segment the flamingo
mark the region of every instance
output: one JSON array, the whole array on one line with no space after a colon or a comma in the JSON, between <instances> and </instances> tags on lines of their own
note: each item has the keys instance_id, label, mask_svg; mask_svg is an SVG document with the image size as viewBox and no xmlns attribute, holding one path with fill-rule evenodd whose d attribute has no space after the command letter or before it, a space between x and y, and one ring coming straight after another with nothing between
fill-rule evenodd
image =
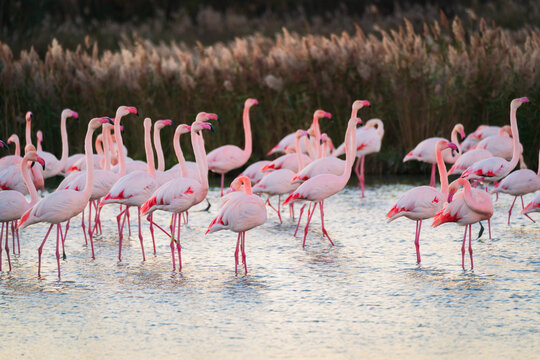
<instances>
[{"instance_id":1,"label":"flamingo","mask_svg":"<svg viewBox=\"0 0 540 360\"><path fill-rule=\"evenodd\" d=\"M495 186L491 193L505 193L514 196L514 200L509 210L508 221L508 226L510 223L510 219L513 207L518 196L521 197L522 207L524 209L523 195L535 192L540 189L540 151L539 154L539 168L537 173L528 169L521 169L511 173ZM535 221L525 213L524 215L534 222Z\"/></svg>"},{"instance_id":2,"label":"flamingo","mask_svg":"<svg viewBox=\"0 0 540 360\"><path fill-rule=\"evenodd\" d=\"M448 173L450 175L457 175L461 174L469 167L475 163L481 160L493 157L493 154L487 150L479 148L474 148L462 154L451 167Z\"/></svg>"},{"instance_id":3,"label":"flamingo","mask_svg":"<svg viewBox=\"0 0 540 360\"><path fill-rule=\"evenodd\" d=\"M46 179L54 176L64 171L67 162L69 150L68 139L68 134L66 128L66 121L69 117L78 118L78 113L70 109L64 109L61 114L60 128L61 130L62 152L60 160L57 159L52 153L43 151L38 148L38 155L45 159L47 165L47 169L43 171L43 177Z\"/></svg>"},{"instance_id":4,"label":"flamingo","mask_svg":"<svg viewBox=\"0 0 540 360\"><path fill-rule=\"evenodd\" d=\"M19 192L24 195L28 194L28 190L23 181L22 176L19 167L22 157L18 162L6 168L0 172L0 190L14 190ZM44 189L44 181L42 173L42 168L34 165L31 169L31 174L34 185L39 189ZM32 151L37 151L33 145L26 145L25 148L25 153ZM5 147L8 146L4 143Z\"/></svg>"},{"instance_id":5,"label":"flamingo","mask_svg":"<svg viewBox=\"0 0 540 360\"><path fill-rule=\"evenodd\" d=\"M527 214L534 212L540 212L540 193L537 193L533 200L522 210L522 214L526 215Z\"/></svg>"},{"instance_id":6,"label":"flamingo","mask_svg":"<svg viewBox=\"0 0 540 360\"><path fill-rule=\"evenodd\" d=\"M267 160L261 160L263 161L258 161L254 163L249 166L240 174L249 178L253 186L254 185L260 181L265 174L261 169L265 166L271 163L271 161Z\"/></svg>"},{"instance_id":7,"label":"flamingo","mask_svg":"<svg viewBox=\"0 0 540 360\"><path fill-rule=\"evenodd\" d=\"M519 161L520 155L520 145L516 114L518 108L524 103L530 102L527 97L523 97L512 100L511 104L510 117L511 126L513 138L513 154L510 162L500 157L492 157L481 160L472 165L462 173L461 177L468 180L479 180L487 182L492 182L500 180L512 171L516 166Z\"/></svg>"},{"instance_id":8,"label":"flamingo","mask_svg":"<svg viewBox=\"0 0 540 360\"><path fill-rule=\"evenodd\" d=\"M415 247L416 249L417 263L421 263L420 247L419 243L422 221L430 218L436 215L442 208L448 194L448 180L446 168L443 158L442 152L448 148L456 150L458 145L443 140L439 140L436 145L436 157L439 173L441 185L441 189L437 190L431 186L420 186L407 191L387 214L388 222L391 222L396 219L403 216L409 219L416 221Z\"/></svg>"},{"instance_id":9,"label":"flamingo","mask_svg":"<svg viewBox=\"0 0 540 360\"><path fill-rule=\"evenodd\" d=\"M159 185L163 184L174 178L174 173L165 173L165 164L163 151L161 142L160 133L164 127L172 125L172 121L168 119L164 120L159 120L154 123L153 141L156 152L158 163L156 171L156 175Z\"/></svg>"},{"instance_id":10,"label":"flamingo","mask_svg":"<svg viewBox=\"0 0 540 360\"><path fill-rule=\"evenodd\" d=\"M42 150L43 134L41 130L38 130L36 133L37 143L36 148L38 152L41 152Z\"/></svg>"},{"instance_id":11,"label":"flamingo","mask_svg":"<svg viewBox=\"0 0 540 360\"><path fill-rule=\"evenodd\" d=\"M18 165L22 159L20 155L20 146L21 145L17 146L18 140L18 136L14 134L10 137L16 145L16 151L15 155L7 156L0 158L0 172L8 168L13 165ZM32 145L31 140L31 122L33 118L32 112L26 112L26 144ZM7 143L10 143L9 138ZM6 148L8 146L1 146ZM17 153L17 148L19 149Z\"/></svg>"},{"instance_id":12,"label":"flamingo","mask_svg":"<svg viewBox=\"0 0 540 360\"><path fill-rule=\"evenodd\" d=\"M6 236L5 249L8 257L9 269L11 272L11 265L9 255L8 239L9 227L11 224L13 244L13 251L15 251L15 234L16 222L24 213L38 202L38 195L35 187L30 178L28 163L37 162L45 169L45 163L43 159L37 155L36 151L30 151L25 154L19 166L23 181L27 187L30 195L30 202L27 201L24 195L17 191L8 190L4 191L0 191L0 223L2 223L2 229L0 233L0 272L2 268L2 248L1 244L4 228L6 229ZM20 243L18 250L20 254Z\"/></svg>"},{"instance_id":13,"label":"flamingo","mask_svg":"<svg viewBox=\"0 0 540 360\"><path fill-rule=\"evenodd\" d=\"M421 142L411 151L404 157L403 162L406 162L410 160L416 160L432 164L432 168L430 186L435 187L436 165L436 154L435 148L438 141L443 140L447 142L449 141L443 138L433 137L424 140ZM456 124L453 129L451 135L451 141L459 148L455 154L450 150L445 151L443 154L443 158L446 163L455 163L458 157L461 152L459 143L457 137L457 133L460 133L462 140L465 136L464 128L462 124Z\"/></svg>"},{"instance_id":14,"label":"flamingo","mask_svg":"<svg viewBox=\"0 0 540 360\"><path fill-rule=\"evenodd\" d=\"M205 160L206 156L206 152L204 146L204 140L200 132L204 129L208 129L213 130L212 124L204 122L210 119L217 120L217 114L200 112L191 127L183 124L177 127L175 134L176 153L180 166L182 177L171 180L158 188L142 206L142 215L151 214L157 210L167 211L172 213L170 234L164 231L171 238L170 245L174 272L175 268L174 247L175 243L178 253L179 269L182 270L180 235L181 227L180 220L178 223L177 238L175 240L175 231L178 215L187 211L192 207L200 203L206 198L208 191L208 168ZM181 134L191 132L191 139L196 161L198 168L200 181L189 177L185 177L186 173L185 162L180 146L179 139Z\"/></svg>"},{"instance_id":15,"label":"flamingo","mask_svg":"<svg viewBox=\"0 0 540 360\"><path fill-rule=\"evenodd\" d=\"M492 136L485 138L478 143L475 147L475 149L484 149L488 151L494 155L492 156L500 157L510 161L512 157L513 153L513 143L512 134L510 126L506 125L499 130L498 135ZM520 155L523 151L523 147L520 143Z\"/></svg>"},{"instance_id":16,"label":"flamingo","mask_svg":"<svg viewBox=\"0 0 540 360\"><path fill-rule=\"evenodd\" d=\"M242 149L234 145L226 145L219 147L208 153L207 158L209 169L210 170L215 173L221 174L221 196L223 196L224 179L225 173L242 166L248 161L252 151L252 138L249 112L251 107L258 104L258 100L249 98L244 102L243 119L243 123L245 138L245 148Z\"/></svg>"},{"instance_id":17,"label":"flamingo","mask_svg":"<svg viewBox=\"0 0 540 360\"><path fill-rule=\"evenodd\" d=\"M93 182L93 177L92 136L95 130L103 124L109 121L109 118L94 118L89 122L85 140L85 154L87 162L86 184L83 190L77 191L70 189L58 190L48 195L42 199L30 209L24 213L19 222L18 228L23 229L33 224L43 222L51 224L38 250L38 277L41 276L41 256L43 247L54 225L58 226L57 227L56 255L58 271L58 276L60 279L60 267L59 244L61 233L61 223L66 221L81 213L88 202L92 192Z\"/></svg>"},{"instance_id":18,"label":"flamingo","mask_svg":"<svg viewBox=\"0 0 540 360\"><path fill-rule=\"evenodd\" d=\"M256 194L265 193L268 195L266 202L277 214L281 224L282 222L281 213L280 215L281 195L290 193L298 188L299 184L293 182L296 173L286 168L269 172L256 184L252 187L252 192ZM302 160L302 156L300 148L300 137L307 135L307 132L303 130L298 130L295 135L296 137L296 153L298 165L298 169L302 170L303 166ZM270 197L274 195L278 195L278 207L276 210L270 202Z\"/></svg>"},{"instance_id":19,"label":"flamingo","mask_svg":"<svg viewBox=\"0 0 540 360\"><path fill-rule=\"evenodd\" d=\"M145 256L141 226L141 206L147 201L158 186L155 172L153 151L150 133L151 133L152 122L150 118L145 118L144 123L144 130L145 150L147 163L147 167L146 171L134 171L122 177L115 183L107 194L100 202L99 206L100 208L107 204L115 203L127 206L117 217L119 236L119 249L118 258L121 262L121 255L123 234L123 223L120 227L120 218L127 210L130 206L136 206L138 210L138 234L142 253L143 261L145 261ZM150 221L150 230L152 237L154 254L156 254L155 243L153 229L153 223ZM115 118L115 126L117 122ZM124 163L121 160L120 164ZM125 217L130 216L126 214Z\"/></svg>"},{"instance_id":20,"label":"flamingo","mask_svg":"<svg viewBox=\"0 0 540 360\"><path fill-rule=\"evenodd\" d=\"M275 153L280 153L285 154L288 147L289 148L294 148L295 144L296 135L296 131L287 135L279 141L279 143L272 148L267 154L267 156L268 156ZM302 153L307 153L306 147L304 143L301 143L301 147Z\"/></svg>"},{"instance_id":21,"label":"flamingo","mask_svg":"<svg viewBox=\"0 0 540 360\"><path fill-rule=\"evenodd\" d=\"M467 226L469 233L469 252L472 270L474 266L473 259L473 253L471 241L472 233L472 224L476 223L483 220L487 220L491 218L493 214L493 206L492 201L488 193L478 189L472 188L469 182L463 178L459 178L452 183L449 187L448 203L445 204L444 208L435 215L432 226L436 227L448 222L453 222L466 227L461 249L462 257L462 268L465 270L464 260L465 256L465 244L467 233ZM465 190L454 195L462 185Z\"/></svg>"},{"instance_id":22,"label":"flamingo","mask_svg":"<svg viewBox=\"0 0 540 360\"><path fill-rule=\"evenodd\" d=\"M356 148L356 138L353 133L357 124L362 122L359 118L351 118L348 123L347 130L345 135L346 151L346 164L342 175L324 174L316 176L308 180L301 185L292 193L291 193L283 203L283 206L296 201L301 200L312 201L314 205L310 213L308 211L308 217L304 232L303 249L305 246L305 242L308 232L309 224L318 204L320 205L321 222L323 235L327 237L330 243L334 245L327 232L324 226L324 212L322 206L324 200L329 197L341 191L346 185L350 177L352 165L354 158L354 151Z\"/></svg>"},{"instance_id":23,"label":"flamingo","mask_svg":"<svg viewBox=\"0 0 540 360\"><path fill-rule=\"evenodd\" d=\"M297 157L296 153L288 153L288 154L281 156L277 158L271 162L265 165L261 168L261 172L266 172L270 170L288 169L294 172L298 172L298 164ZM301 155L303 164L306 165L312 162L312 158L306 154L302 153Z\"/></svg>"},{"instance_id":24,"label":"flamingo","mask_svg":"<svg viewBox=\"0 0 540 360\"><path fill-rule=\"evenodd\" d=\"M235 187L239 189L238 194L230 197L226 204L222 206L219 213L216 217L210 224L206 233L207 234L227 229L238 233L235 255L235 274L238 275L238 252L240 247L242 260L246 276L248 272L247 267L245 248L245 232L250 230L265 223L267 219L267 215L265 203L260 197L252 194L251 181L245 176L240 176L233 182Z\"/></svg>"},{"instance_id":25,"label":"flamingo","mask_svg":"<svg viewBox=\"0 0 540 360\"><path fill-rule=\"evenodd\" d=\"M463 153L467 152L473 148L482 140L487 137L497 135L501 128L497 126L480 125L476 130L468 135L460 145L461 149Z\"/></svg>"}]
</instances>

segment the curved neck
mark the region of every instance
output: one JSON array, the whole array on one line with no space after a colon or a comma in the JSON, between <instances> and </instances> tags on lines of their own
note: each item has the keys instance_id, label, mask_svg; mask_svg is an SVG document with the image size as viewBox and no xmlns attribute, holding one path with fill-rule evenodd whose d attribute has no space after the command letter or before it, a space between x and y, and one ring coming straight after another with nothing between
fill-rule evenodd
<instances>
[{"instance_id":1,"label":"curved neck","mask_svg":"<svg viewBox=\"0 0 540 360\"><path fill-rule=\"evenodd\" d=\"M154 157L151 139L151 124L149 127L145 126L145 132L144 136L145 144L145 151L147 163L147 170L151 175L155 177L155 168Z\"/></svg>"},{"instance_id":2,"label":"curved neck","mask_svg":"<svg viewBox=\"0 0 540 360\"><path fill-rule=\"evenodd\" d=\"M355 132L356 126L356 122L350 122L347 129L345 136L345 140L346 156L344 172L340 177L341 181L346 185L350 177L353 163L355 159L356 155L356 136Z\"/></svg>"},{"instance_id":3,"label":"curved neck","mask_svg":"<svg viewBox=\"0 0 540 360\"><path fill-rule=\"evenodd\" d=\"M440 191L444 194L448 194L448 178L446 166L442 155L442 152L438 146L437 145L436 152L436 160L440 177L441 189Z\"/></svg>"},{"instance_id":4,"label":"curved neck","mask_svg":"<svg viewBox=\"0 0 540 360\"><path fill-rule=\"evenodd\" d=\"M295 147L297 159L298 167L298 174L303 168L303 164L302 153L300 143L300 136L296 136L296 140Z\"/></svg>"},{"instance_id":5,"label":"curved neck","mask_svg":"<svg viewBox=\"0 0 540 360\"><path fill-rule=\"evenodd\" d=\"M320 144L321 134L319 122L319 118L315 116L313 118L312 125L313 129L315 132L315 140L313 144L313 145L315 152L316 159L321 158L322 154L321 153L321 148Z\"/></svg>"},{"instance_id":6,"label":"curved neck","mask_svg":"<svg viewBox=\"0 0 540 360\"><path fill-rule=\"evenodd\" d=\"M539 150L539 154L538 169L537 174L540 178L540 152Z\"/></svg>"},{"instance_id":7,"label":"curved neck","mask_svg":"<svg viewBox=\"0 0 540 360\"><path fill-rule=\"evenodd\" d=\"M243 112L243 124L245 136L245 147L243 151L246 161L251 156L252 150L252 138L250 122L250 118L249 114L250 108L249 106L245 106Z\"/></svg>"},{"instance_id":8,"label":"curved neck","mask_svg":"<svg viewBox=\"0 0 540 360\"><path fill-rule=\"evenodd\" d=\"M202 183L203 188L208 189L209 186L208 181L208 175L207 177L208 168L206 164L206 154L204 146L204 140L202 134L192 130L191 133L191 137L192 145L199 174L199 178L201 185Z\"/></svg>"},{"instance_id":9,"label":"curved neck","mask_svg":"<svg viewBox=\"0 0 540 360\"><path fill-rule=\"evenodd\" d=\"M28 162L30 162L25 158L21 161L20 166L20 168L22 176L24 183L26 186L30 195L30 201L29 205L32 206L38 202L38 195L34 184L30 177L29 170Z\"/></svg>"},{"instance_id":10,"label":"curved neck","mask_svg":"<svg viewBox=\"0 0 540 360\"><path fill-rule=\"evenodd\" d=\"M60 123L61 131L62 151L60 161L60 169L64 169L67 163L67 161L69 153L68 136L67 132L66 125L67 116L62 115L64 116L61 116L61 125Z\"/></svg>"},{"instance_id":11,"label":"curved neck","mask_svg":"<svg viewBox=\"0 0 540 360\"><path fill-rule=\"evenodd\" d=\"M469 181L460 178L458 180L460 185L462 185L464 189L464 200L468 207L469 207L474 211L479 213L486 214L492 212L491 200L488 196L486 201L482 201L481 196L474 197L472 193L472 189Z\"/></svg>"},{"instance_id":12,"label":"curved neck","mask_svg":"<svg viewBox=\"0 0 540 360\"><path fill-rule=\"evenodd\" d=\"M185 160L181 147L180 141L180 137L181 133L179 132L175 132L173 139L173 145L176 156L179 164L181 175L181 177L187 177L187 169Z\"/></svg>"},{"instance_id":13,"label":"curved neck","mask_svg":"<svg viewBox=\"0 0 540 360\"><path fill-rule=\"evenodd\" d=\"M516 113L517 111L517 107L511 108L510 117L511 126L513 142L513 152L508 171L508 173L514 169L519 162L520 152L520 146L519 133L517 123Z\"/></svg>"},{"instance_id":14,"label":"curved neck","mask_svg":"<svg viewBox=\"0 0 540 360\"><path fill-rule=\"evenodd\" d=\"M461 153L461 147L458 138L458 129L455 127L454 127L451 133L451 142L455 144L457 147L457 154L451 156L455 160L457 160L457 159Z\"/></svg>"},{"instance_id":15,"label":"curved neck","mask_svg":"<svg viewBox=\"0 0 540 360\"><path fill-rule=\"evenodd\" d=\"M31 120L26 120L26 127L25 131L26 141L26 145L34 145L32 144L31 131Z\"/></svg>"},{"instance_id":16,"label":"curved neck","mask_svg":"<svg viewBox=\"0 0 540 360\"><path fill-rule=\"evenodd\" d=\"M93 152L92 145L92 137L95 129L89 126L86 134L85 141L86 178L85 186L82 192L88 199L90 198L93 188L94 162Z\"/></svg>"},{"instance_id":17,"label":"curved neck","mask_svg":"<svg viewBox=\"0 0 540 360\"><path fill-rule=\"evenodd\" d=\"M252 195L252 190L251 181L247 180L247 182L245 179L242 183L242 184L244 187L244 193L248 195Z\"/></svg>"},{"instance_id":18,"label":"curved neck","mask_svg":"<svg viewBox=\"0 0 540 360\"><path fill-rule=\"evenodd\" d=\"M102 136L98 136L95 141L96 154L97 153L99 155L103 155L103 148L102 146L103 138Z\"/></svg>"},{"instance_id":19,"label":"curved neck","mask_svg":"<svg viewBox=\"0 0 540 360\"><path fill-rule=\"evenodd\" d=\"M16 135L13 136L13 141L15 144L15 154L16 156L20 156L21 155L21 151L19 137Z\"/></svg>"},{"instance_id":20,"label":"curved neck","mask_svg":"<svg viewBox=\"0 0 540 360\"><path fill-rule=\"evenodd\" d=\"M165 167L164 161L164 157L160 136L160 132L161 128L158 128L160 127L154 125L154 129L153 136L154 146L156 150L158 165L158 171L164 171Z\"/></svg>"},{"instance_id":21,"label":"curved neck","mask_svg":"<svg viewBox=\"0 0 540 360\"><path fill-rule=\"evenodd\" d=\"M109 130L106 126L102 128L102 135L103 133L102 141L104 149L104 161L105 161L104 165L104 169L106 170L110 170L110 160L111 162L110 153L110 144L109 140L110 136L110 128Z\"/></svg>"},{"instance_id":22,"label":"curved neck","mask_svg":"<svg viewBox=\"0 0 540 360\"><path fill-rule=\"evenodd\" d=\"M126 175L125 155L123 149L123 142L122 138L121 133L120 123L122 116L116 114L114 121L114 134L116 142L117 153L119 168L119 173L121 177Z\"/></svg>"},{"instance_id":23,"label":"curved neck","mask_svg":"<svg viewBox=\"0 0 540 360\"><path fill-rule=\"evenodd\" d=\"M41 137L37 137L37 145L36 150L40 152L42 151L42 144L41 144L42 142L40 138Z\"/></svg>"}]
</instances>

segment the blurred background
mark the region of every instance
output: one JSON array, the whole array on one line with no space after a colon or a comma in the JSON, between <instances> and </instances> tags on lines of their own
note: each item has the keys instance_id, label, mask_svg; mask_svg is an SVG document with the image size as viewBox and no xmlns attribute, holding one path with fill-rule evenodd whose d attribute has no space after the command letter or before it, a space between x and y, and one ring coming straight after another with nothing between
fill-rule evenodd
<instances>
[{"instance_id":1,"label":"blurred background","mask_svg":"<svg viewBox=\"0 0 540 360\"><path fill-rule=\"evenodd\" d=\"M207 150L226 143L243 144L241 114L244 98L258 98L261 104L252 110L254 137L253 160L260 159L282 137L298 128L307 128L316 109L321 108L332 113L333 119L320 125L337 143L341 143L352 102L356 99L369 99L373 106L359 114L365 120L376 116L384 121L386 130L381 153L367 158L367 173L416 173L428 170L417 162L401 163L402 156L423 139L432 136L448 137L455 122L464 123L467 134L483 123L502 125L509 123L509 103L514 97L529 96L533 102L519 109L518 121L527 164L536 170L540 142L540 7L536 1L420 1L403 3L395 1L254 0L249 2L208 0L201 1L41 0L28 1L0 0L0 138L5 139L13 132L23 135L24 113L31 109L36 119L32 129L44 131L44 149L60 154L59 121L61 109L68 107L78 111L83 119L68 122L71 152L81 151L86 121L94 116L113 115L118 105L132 105L154 120L169 118L177 124L191 122L198 111L216 112L224 120L215 135L207 140ZM143 157L142 118L126 120L125 135L131 155ZM174 129L165 129L163 135L169 166L175 161L171 141Z\"/></svg>"}]
</instances>

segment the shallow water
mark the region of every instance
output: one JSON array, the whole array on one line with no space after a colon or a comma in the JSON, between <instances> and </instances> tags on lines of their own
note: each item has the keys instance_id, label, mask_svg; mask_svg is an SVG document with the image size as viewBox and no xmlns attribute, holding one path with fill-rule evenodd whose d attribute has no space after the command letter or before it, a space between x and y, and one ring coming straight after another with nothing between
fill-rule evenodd
<instances>
[{"instance_id":1,"label":"shallow water","mask_svg":"<svg viewBox=\"0 0 540 360\"><path fill-rule=\"evenodd\" d=\"M144 225L146 262L142 262L139 242L136 236L136 219L132 212L132 239L124 242L122 263L117 261L116 207L106 207L102 213L104 237L95 241L96 260L92 260L77 220L73 221L66 244L67 260L61 261L62 281L56 277L55 239L49 240L44 249L42 279L37 278L37 248L47 229L47 224L35 225L21 232L21 256L12 256L13 272L0 272L0 359L41 358L327 358L533 358L539 355L540 267L540 226L520 215L521 204L516 203L511 226L506 226L506 217L512 198L503 194L495 204L492 241L485 235L473 241L475 271L462 271L460 250L463 228L451 223L434 229L424 221L421 239L422 266L415 265L414 233L415 223L404 218L387 225L384 216L400 195L418 182L407 179L377 181L368 178L367 198L361 199L357 187L350 187L324 203L327 228L337 246L333 247L321 236L320 221L316 215L304 250L301 234L293 238L294 225L284 211L284 225L279 225L275 213L269 212L269 222L246 234L248 276L234 274L234 253L236 234L226 231L204 236L204 231L218 209L214 205L209 212L191 211L189 225L182 228L183 273L171 272L170 251L166 237L158 230L156 234L157 256L152 255L148 226ZM169 224L169 215L159 212L155 217L162 226ZM214 188L208 197L216 205L219 192ZM474 225L472 234L477 235L479 227ZM540 223L539 214L531 214Z\"/></svg>"}]
</instances>

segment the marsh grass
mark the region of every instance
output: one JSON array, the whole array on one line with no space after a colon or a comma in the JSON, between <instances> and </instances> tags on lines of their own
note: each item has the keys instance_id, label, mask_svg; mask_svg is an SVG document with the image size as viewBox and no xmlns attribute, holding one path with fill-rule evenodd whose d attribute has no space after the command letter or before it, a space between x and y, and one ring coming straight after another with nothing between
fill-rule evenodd
<instances>
[{"instance_id":1,"label":"marsh grass","mask_svg":"<svg viewBox=\"0 0 540 360\"><path fill-rule=\"evenodd\" d=\"M406 18L395 28L365 32L359 25L353 30L328 35L302 34L284 29L271 37L256 33L207 46L200 43L193 45L174 41L157 43L139 36L121 41L118 49L100 51L98 42L88 37L73 50L66 49L56 40L52 40L43 57L31 48L14 57L10 46L0 42L0 121L0 137L5 138L12 132L23 134L24 112L31 109L35 115L34 130L44 130L45 149L60 153L59 114L62 108L69 107L78 110L83 120L71 120L68 125L72 151L81 151L86 121L96 115L112 115L119 104L138 106L142 114L141 119L125 119L125 142L134 157L143 157L142 118L148 115L153 119L171 118L177 124L191 122L197 111L217 112L223 120L216 133L207 140L208 149L227 143L244 144L241 117L243 100L248 97L259 98L260 105L253 108L251 116L254 135L253 160L260 159L282 136L299 128L308 128L314 110L321 107L335 115L331 121L323 121L321 126L337 143L341 142L353 99L369 99L374 105L360 114L362 118L379 117L385 122L386 132L381 153L367 160L367 170L373 173L417 172L420 164L400 164L403 154L424 138L431 136L449 137L451 129L456 122L462 122L469 133L482 123L502 125L509 122L509 102L514 97L529 96L533 102L519 109L518 118L527 164L535 169L540 141L540 29L527 27L516 30L504 29L475 16L459 17L449 20L441 13L439 20L414 24ZM174 162L171 141L173 130L165 129L163 136L169 163Z\"/></svg>"}]
</instances>

